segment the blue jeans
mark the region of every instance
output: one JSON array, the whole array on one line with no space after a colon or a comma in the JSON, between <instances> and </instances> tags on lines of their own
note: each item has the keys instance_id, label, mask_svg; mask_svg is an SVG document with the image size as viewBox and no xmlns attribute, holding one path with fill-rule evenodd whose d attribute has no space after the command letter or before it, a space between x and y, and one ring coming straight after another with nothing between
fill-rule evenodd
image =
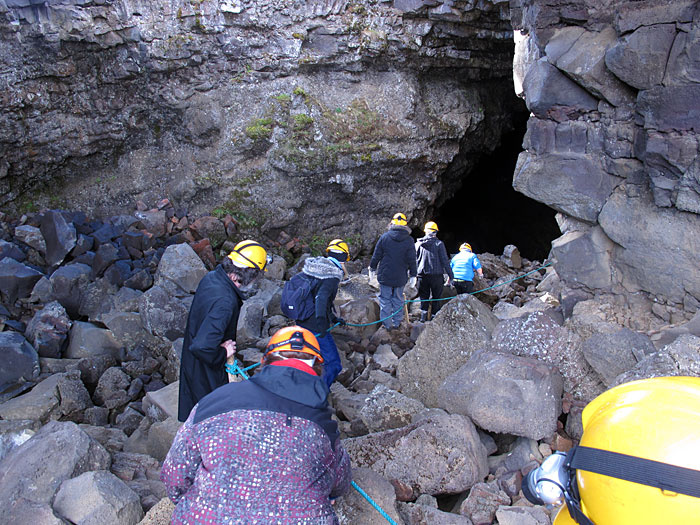
<instances>
[{"instance_id":1,"label":"blue jeans","mask_svg":"<svg viewBox=\"0 0 700 525\"><path fill-rule=\"evenodd\" d=\"M324 360L323 367L323 373L322 378L329 388L339 374L342 370L342 366L337 347L330 332L327 332L323 337L316 337L320 347L320 352Z\"/></svg>"},{"instance_id":2,"label":"blue jeans","mask_svg":"<svg viewBox=\"0 0 700 525\"><path fill-rule=\"evenodd\" d=\"M385 319L383 322L384 327L388 329L398 327L402 321L403 315L403 291L404 287L393 287L380 284L380 292L379 296L380 310L380 318ZM391 319L387 317L392 316Z\"/></svg>"}]
</instances>

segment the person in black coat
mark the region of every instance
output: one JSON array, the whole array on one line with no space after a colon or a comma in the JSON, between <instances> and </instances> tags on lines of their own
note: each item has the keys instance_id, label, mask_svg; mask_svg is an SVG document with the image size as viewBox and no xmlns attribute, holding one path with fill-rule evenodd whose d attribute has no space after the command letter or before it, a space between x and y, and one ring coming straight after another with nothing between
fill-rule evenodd
<instances>
[{"instance_id":1,"label":"person in black coat","mask_svg":"<svg viewBox=\"0 0 700 525\"><path fill-rule=\"evenodd\" d=\"M444 243L437 238L438 226L434 221L428 221L424 227L425 236L417 240L415 245L418 271L418 291L421 302L421 322L427 321L428 310L432 301L432 315L437 314L443 304L441 300L444 284L445 274L450 282L453 278L453 275L446 249Z\"/></svg>"},{"instance_id":2,"label":"person in black coat","mask_svg":"<svg viewBox=\"0 0 700 525\"><path fill-rule=\"evenodd\" d=\"M411 281L410 285L415 286L417 273L415 249L405 215L397 212L389 225L389 231L382 235L376 245L369 266L371 279L375 273L380 286L379 302L380 306L380 315L387 330L391 330L399 327L402 318L403 296L403 289L407 282L410 274Z\"/></svg>"},{"instance_id":3,"label":"person in black coat","mask_svg":"<svg viewBox=\"0 0 700 525\"><path fill-rule=\"evenodd\" d=\"M217 268L204 276L200 282L194 296L188 317L182 349L180 371L178 413L178 420L184 422L199 400L220 386L229 382L225 367L226 360L235 353L236 348L235 341L239 314L244 298L240 287L248 287L261 276L267 263L267 254L263 247L253 241L241 241Z\"/></svg>"}]
</instances>

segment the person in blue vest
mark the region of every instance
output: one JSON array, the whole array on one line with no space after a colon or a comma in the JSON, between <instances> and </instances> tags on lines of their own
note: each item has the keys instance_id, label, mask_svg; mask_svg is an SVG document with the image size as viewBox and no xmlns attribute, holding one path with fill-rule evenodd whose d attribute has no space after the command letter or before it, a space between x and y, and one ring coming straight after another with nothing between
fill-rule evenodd
<instances>
[{"instance_id":1,"label":"person in blue vest","mask_svg":"<svg viewBox=\"0 0 700 525\"><path fill-rule=\"evenodd\" d=\"M342 370L342 366L337 347L329 328L337 323L345 324L344 320L336 316L333 307L339 284L344 276L343 263L347 261L350 253L348 244L341 239L332 240L326 249L327 257L314 257L306 259L302 272L318 280L314 287L314 313L310 318L303 320L298 320L298 325L311 331L316 337L320 346L320 351L324 360L323 379L329 388Z\"/></svg>"},{"instance_id":2,"label":"person in blue vest","mask_svg":"<svg viewBox=\"0 0 700 525\"><path fill-rule=\"evenodd\" d=\"M199 283L191 305L185 330L181 356L178 409L178 420L184 422L197 402L206 395L229 381L225 368L225 361L237 351L235 342L239 315L244 298L243 291L261 277L268 263L267 251L258 243L251 240L245 240L237 244L232 251L217 268L204 276Z\"/></svg>"},{"instance_id":3,"label":"person in blue vest","mask_svg":"<svg viewBox=\"0 0 700 525\"><path fill-rule=\"evenodd\" d=\"M399 327L403 316L402 308L404 303L403 290L410 277L410 286L415 287L417 276L417 265L414 245L407 222L406 216L402 213L396 213L389 224L389 230L381 236L376 245L369 265L370 279L376 276L380 286L379 302L380 306L380 315L383 320L383 325L386 330L390 331Z\"/></svg>"},{"instance_id":4,"label":"person in blue vest","mask_svg":"<svg viewBox=\"0 0 700 525\"><path fill-rule=\"evenodd\" d=\"M434 221L428 221L424 227L425 236L417 240L415 244L417 261L418 283L418 293L421 300L420 306L421 312L420 322L427 321L428 310L430 307L434 317L445 303L441 300L444 284L444 275L446 275L449 282L453 277L451 266L444 243L437 238L438 226Z\"/></svg>"},{"instance_id":5,"label":"person in blue vest","mask_svg":"<svg viewBox=\"0 0 700 525\"><path fill-rule=\"evenodd\" d=\"M471 293L474 288L473 281L475 273L483 278L483 272L481 263L477 256L472 251L472 246L468 243L463 243L459 249L459 253L454 256L450 262L450 265L454 276L453 281L458 294Z\"/></svg>"}]
</instances>

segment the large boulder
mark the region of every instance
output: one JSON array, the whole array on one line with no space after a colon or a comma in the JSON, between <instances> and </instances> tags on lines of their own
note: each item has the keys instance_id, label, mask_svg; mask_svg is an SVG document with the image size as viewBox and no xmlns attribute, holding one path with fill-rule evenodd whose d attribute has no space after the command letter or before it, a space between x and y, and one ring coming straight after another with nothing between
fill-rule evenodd
<instances>
[{"instance_id":1,"label":"large boulder","mask_svg":"<svg viewBox=\"0 0 700 525\"><path fill-rule=\"evenodd\" d=\"M623 329L613 334L594 334L583 342L582 349L585 359L598 374L606 385L611 386L617 376L631 369L646 356L655 352L655 347L648 336L628 329Z\"/></svg>"},{"instance_id":2,"label":"large boulder","mask_svg":"<svg viewBox=\"0 0 700 525\"><path fill-rule=\"evenodd\" d=\"M487 344L491 338L491 333L498 323L498 319L493 315L489 308L471 295L463 294L448 302L428 325L418 338L414 347L399 359L396 373L403 394L418 400L428 407L437 407L436 391L445 379L449 375L466 362L473 352Z\"/></svg>"},{"instance_id":3,"label":"large boulder","mask_svg":"<svg viewBox=\"0 0 700 525\"><path fill-rule=\"evenodd\" d=\"M366 494L385 512L398 524L402 523L396 508L396 496L392 484L373 470L366 468L353 468L352 477L357 486ZM340 525L353 525L361 523L378 523L383 519L376 509L367 500L360 492L353 487L342 497L337 500L334 506Z\"/></svg>"},{"instance_id":4,"label":"large boulder","mask_svg":"<svg viewBox=\"0 0 700 525\"><path fill-rule=\"evenodd\" d=\"M108 355L120 360L123 356L123 348L114 337L110 330L102 328L94 324L80 321L76 321L73 325L70 331L70 340L65 352L65 357L71 359L77 359L102 355Z\"/></svg>"},{"instance_id":5,"label":"large boulder","mask_svg":"<svg viewBox=\"0 0 700 525\"><path fill-rule=\"evenodd\" d=\"M88 472L64 481L57 492L53 505L54 511L76 525L97 525L107 523L117 523L121 525L135 525L143 518L144 514L140 502L139 496L122 481L109 471L101 470Z\"/></svg>"},{"instance_id":6,"label":"large boulder","mask_svg":"<svg viewBox=\"0 0 700 525\"><path fill-rule=\"evenodd\" d=\"M392 390L382 385L377 385L366 397L359 411L360 418L370 432L377 432L406 426L411 423L413 417L419 413L425 408L422 403Z\"/></svg>"},{"instance_id":7,"label":"large boulder","mask_svg":"<svg viewBox=\"0 0 700 525\"><path fill-rule=\"evenodd\" d=\"M68 265L62 266L52 273L50 279L50 293L66 310L71 319L77 319L80 314L81 299L85 290L91 281L91 270L90 266L80 263L73 263Z\"/></svg>"},{"instance_id":8,"label":"large boulder","mask_svg":"<svg viewBox=\"0 0 700 525\"><path fill-rule=\"evenodd\" d=\"M143 327L151 334L173 341L184 335L189 310L187 305L179 299L170 295L165 288L156 285L145 292L139 299L139 312Z\"/></svg>"},{"instance_id":9,"label":"large boulder","mask_svg":"<svg viewBox=\"0 0 700 525\"><path fill-rule=\"evenodd\" d=\"M0 463L0 500L4 504L0 506L0 521L4 523L37 523L40 515L53 516L50 506L56 492L64 481L90 471L107 469L111 461L109 453L97 442L91 438L74 423L68 422L51 422L42 428L24 444L10 452Z\"/></svg>"},{"instance_id":10,"label":"large boulder","mask_svg":"<svg viewBox=\"0 0 700 525\"><path fill-rule=\"evenodd\" d=\"M482 350L475 353L465 365L446 379L438 392L439 405L449 412L468 416L481 428L489 431L524 436L534 439L541 439L552 436L557 428L557 422L562 410L563 381L557 369L530 358L517 357L512 355Z\"/></svg>"},{"instance_id":11,"label":"large boulder","mask_svg":"<svg viewBox=\"0 0 700 525\"><path fill-rule=\"evenodd\" d=\"M201 280L207 272L206 267L194 250L187 243L171 245L167 247L161 258L156 272L154 281L155 285L161 286L172 292L173 295L181 295L195 292Z\"/></svg>"},{"instance_id":12,"label":"large boulder","mask_svg":"<svg viewBox=\"0 0 700 525\"><path fill-rule=\"evenodd\" d=\"M71 327L71 321L64 307L58 301L52 301L36 313L27 326L26 334L30 341L41 357L60 358L63 349L67 340L69 331Z\"/></svg>"},{"instance_id":13,"label":"large boulder","mask_svg":"<svg viewBox=\"0 0 700 525\"><path fill-rule=\"evenodd\" d=\"M40 225L40 229L46 243L46 262L51 266L56 266L60 264L68 254L76 246L77 236L76 229L72 222L68 221L60 211L55 210L51 210L44 213Z\"/></svg>"},{"instance_id":14,"label":"large boulder","mask_svg":"<svg viewBox=\"0 0 700 525\"><path fill-rule=\"evenodd\" d=\"M0 332L0 392L13 385L35 379L39 373L39 358L37 353L33 346L28 342L21 333L9 332Z\"/></svg>"},{"instance_id":15,"label":"large boulder","mask_svg":"<svg viewBox=\"0 0 700 525\"><path fill-rule=\"evenodd\" d=\"M6 305L13 305L18 298L25 298L29 297L36 283L43 277L42 273L10 257L5 257L0 260L0 298Z\"/></svg>"},{"instance_id":16,"label":"large boulder","mask_svg":"<svg viewBox=\"0 0 700 525\"><path fill-rule=\"evenodd\" d=\"M440 494L454 494L466 491L476 483L484 479L488 473L488 465L486 451L472 422L467 417L435 412L406 427L345 440L344 445L350 456L354 466L370 468L391 481L395 480L413 491L414 495L425 493L433 495Z\"/></svg>"}]
</instances>

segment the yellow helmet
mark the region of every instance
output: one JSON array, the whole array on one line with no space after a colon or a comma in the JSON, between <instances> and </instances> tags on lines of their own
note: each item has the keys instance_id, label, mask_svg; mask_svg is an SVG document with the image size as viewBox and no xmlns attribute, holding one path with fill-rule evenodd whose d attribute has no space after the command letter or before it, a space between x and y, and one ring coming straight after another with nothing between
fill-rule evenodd
<instances>
[{"instance_id":1,"label":"yellow helmet","mask_svg":"<svg viewBox=\"0 0 700 525\"><path fill-rule=\"evenodd\" d=\"M696 523L700 512L700 384L700 377L658 377L623 384L603 393L586 406L582 414L583 434L579 445L566 455L564 470L575 475L553 476L554 469L533 476L534 484L529 481L522 485L541 496L547 489L547 482L554 477L573 487L564 494L567 505L562 508L554 521L555 525L582 523L625 525L645 523ZM557 463L559 453L554 453L537 470L541 470L550 459Z\"/></svg>"},{"instance_id":2,"label":"yellow helmet","mask_svg":"<svg viewBox=\"0 0 700 525\"><path fill-rule=\"evenodd\" d=\"M331 241L326 249L326 252L333 252L344 253L349 257L350 253L348 244L344 240L340 239L335 239Z\"/></svg>"},{"instance_id":3,"label":"yellow helmet","mask_svg":"<svg viewBox=\"0 0 700 525\"><path fill-rule=\"evenodd\" d=\"M430 231L436 232L439 231L438 227L436 223L432 221L430 221L425 224L424 229L426 233Z\"/></svg>"},{"instance_id":4,"label":"yellow helmet","mask_svg":"<svg viewBox=\"0 0 700 525\"><path fill-rule=\"evenodd\" d=\"M236 266L246 268L253 268L266 271L266 266L270 262L266 251L258 242L251 240L245 240L238 243L228 255L228 258L231 259Z\"/></svg>"},{"instance_id":5,"label":"yellow helmet","mask_svg":"<svg viewBox=\"0 0 700 525\"><path fill-rule=\"evenodd\" d=\"M400 225L407 225L407 220L406 216L402 213L396 213L393 217L391 223L391 224Z\"/></svg>"},{"instance_id":6,"label":"yellow helmet","mask_svg":"<svg viewBox=\"0 0 700 525\"><path fill-rule=\"evenodd\" d=\"M472 251L472 247L471 246L469 243L464 243L459 247L459 251L463 251L465 250Z\"/></svg>"},{"instance_id":7,"label":"yellow helmet","mask_svg":"<svg viewBox=\"0 0 700 525\"><path fill-rule=\"evenodd\" d=\"M313 333L307 329L299 326L288 326L279 330L271 337L265 350L264 355L271 353L284 352L299 352L310 355L321 363L324 362L317 339Z\"/></svg>"}]
</instances>

